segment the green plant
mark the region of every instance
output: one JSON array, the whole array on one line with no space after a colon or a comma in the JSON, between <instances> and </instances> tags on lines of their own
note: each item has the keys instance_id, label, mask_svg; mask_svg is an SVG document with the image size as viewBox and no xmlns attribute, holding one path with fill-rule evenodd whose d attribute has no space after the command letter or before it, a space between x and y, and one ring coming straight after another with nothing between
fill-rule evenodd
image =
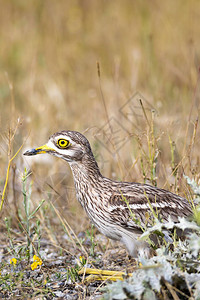
<instances>
[{"instance_id":1,"label":"green plant","mask_svg":"<svg viewBox=\"0 0 200 300\"><path fill-rule=\"evenodd\" d=\"M155 124L155 112L153 109L151 112L151 116L150 120L148 119L146 111L143 105L143 103L141 99L140 102L141 107L146 123L146 128L145 133L144 135L146 140L144 144L141 136L137 136L137 141L139 146L140 152L140 164L143 176L145 183L148 179L153 185L157 186L157 177L156 170L159 151L157 143L160 137L156 135ZM146 146L145 148L145 144L146 142Z\"/></svg>"},{"instance_id":2,"label":"green plant","mask_svg":"<svg viewBox=\"0 0 200 300\"><path fill-rule=\"evenodd\" d=\"M80 280L79 272L80 268L80 266L76 265L72 267L68 267L66 275L67 280L71 279L71 281L75 283L77 280L77 279Z\"/></svg>"},{"instance_id":3,"label":"green plant","mask_svg":"<svg viewBox=\"0 0 200 300\"><path fill-rule=\"evenodd\" d=\"M173 244L173 250L164 245L156 250L157 255L149 259L145 259L143 256L138 259L142 266L135 270L130 278L107 285L105 289L104 299L139 299L143 300L148 299L167 299L173 295L175 295L173 299L186 299L190 296L194 297L190 299L199 299L199 285L200 281L199 266L200 236L200 227L193 222L180 219L178 226L171 221L165 226L168 228L172 228L175 226L182 229L188 228L197 230L196 232L190 236L188 241L183 242L180 240ZM157 224L152 228L151 232L156 231L154 230L162 231L161 224Z\"/></svg>"},{"instance_id":4,"label":"green plant","mask_svg":"<svg viewBox=\"0 0 200 300\"><path fill-rule=\"evenodd\" d=\"M95 247L98 245L95 243L94 236L94 228L95 228L93 224L92 223L91 228L90 230L86 230L86 234L89 239L91 243L90 251L90 255L93 257L95 257Z\"/></svg>"},{"instance_id":5,"label":"green plant","mask_svg":"<svg viewBox=\"0 0 200 300\"><path fill-rule=\"evenodd\" d=\"M46 200L42 200L35 209L31 211L30 206L31 208L31 198L32 188L32 184L31 182L27 188L27 178L31 175L27 173L26 168L22 178L22 183L23 203L25 215L25 217L22 216L22 214L18 214L20 215L21 222L24 226L24 229L26 233L27 241L26 249L27 253L28 260L30 259L30 255L33 253L31 239L32 241L31 234L36 233L38 237L38 251L40 248L40 237L41 239L40 232L40 223L38 219L36 223L36 228L32 233L31 230L31 219L33 219L38 211L45 201Z\"/></svg>"}]
</instances>

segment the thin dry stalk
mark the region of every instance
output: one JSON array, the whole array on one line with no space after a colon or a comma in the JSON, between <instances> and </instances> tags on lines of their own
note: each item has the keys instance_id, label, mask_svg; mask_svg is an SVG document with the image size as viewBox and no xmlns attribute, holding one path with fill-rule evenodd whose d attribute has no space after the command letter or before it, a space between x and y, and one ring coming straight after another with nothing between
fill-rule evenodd
<instances>
[{"instance_id":1,"label":"thin dry stalk","mask_svg":"<svg viewBox=\"0 0 200 300\"><path fill-rule=\"evenodd\" d=\"M59 212L53 204L52 202L51 204L62 225L65 229L75 249L77 247L73 237L72 236L70 232L70 230L73 234L76 240L80 246L82 250L85 254L88 258L88 256L87 252L83 246L75 233L69 224L66 220L62 218Z\"/></svg>"}]
</instances>

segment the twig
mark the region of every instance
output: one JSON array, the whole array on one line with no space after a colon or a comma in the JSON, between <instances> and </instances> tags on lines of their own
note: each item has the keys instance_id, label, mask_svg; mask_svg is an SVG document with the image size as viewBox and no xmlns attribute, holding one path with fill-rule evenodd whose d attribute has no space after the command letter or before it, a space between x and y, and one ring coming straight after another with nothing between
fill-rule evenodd
<instances>
[{"instance_id":1,"label":"twig","mask_svg":"<svg viewBox=\"0 0 200 300\"><path fill-rule=\"evenodd\" d=\"M23 143L13 157L9 160L8 165L6 176L6 180L5 182L3 191L2 196L0 207L0 212L1 212L3 205L5 197L6 190L8 182L9 177L9 173L11 164L14 159L18 154L21 150L24 144L25 143Z\"/></svg>"}]
</instances>

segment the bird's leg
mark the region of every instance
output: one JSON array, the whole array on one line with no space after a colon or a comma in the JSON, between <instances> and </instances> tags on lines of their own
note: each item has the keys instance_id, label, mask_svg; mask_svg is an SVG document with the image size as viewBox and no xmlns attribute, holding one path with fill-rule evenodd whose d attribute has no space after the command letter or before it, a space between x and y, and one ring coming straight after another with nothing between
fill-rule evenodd
<instances>
[{"instance_id":1,"label":"bird's leg","mask_svg":"<svg viewBox=\"0 0 200 300\"><path fill-rule=\"evenodd\" d=\"M133 258L137 257L137 242L136 240L132 238L127 235L124 234L121 240L121 241L126 247L131 257L135 257Z\"/></svg>"}]
</instances>

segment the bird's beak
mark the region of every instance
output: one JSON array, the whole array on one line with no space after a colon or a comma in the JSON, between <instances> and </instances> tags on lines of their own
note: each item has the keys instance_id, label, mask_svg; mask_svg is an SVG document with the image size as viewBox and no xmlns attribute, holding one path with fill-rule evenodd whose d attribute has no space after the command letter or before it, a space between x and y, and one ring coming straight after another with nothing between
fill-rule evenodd
<instances>
[{"instance_id":1,"label":"bird's beak","mask_svg":"<svg viewBox=\"0 0 200 300\"><path fill-rule=\"evenodd\" d=\"M30 156L39 154L51 152L55 152L55 150L47 145L48 144L46 144L42 146L37 148L28 150L24 153L22 154L25 155Z\"/></svg>"}]
</instances>

